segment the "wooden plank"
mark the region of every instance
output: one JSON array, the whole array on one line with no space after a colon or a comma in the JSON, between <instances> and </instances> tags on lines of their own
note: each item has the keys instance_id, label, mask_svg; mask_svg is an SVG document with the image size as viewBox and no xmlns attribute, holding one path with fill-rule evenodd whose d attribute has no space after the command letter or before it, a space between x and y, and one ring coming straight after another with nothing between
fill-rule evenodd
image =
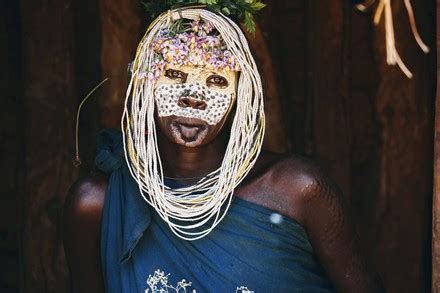
<instances>
[{"instance_id":1,"label":"wooden plank","mask_svg":"<svg viewBox=\"0 0 440 293\"><path fill-rule=\"evenodd\" d=\"M385 51L384 28L383 24L375 28L373 40L377 58L379 82L374 100L375 107L374 113L378 126L378 166L376 175L378 179L378 187L376 199L371 210L371 224L376 235L375 259L389 292L426 292L428 286L424 277L427 270L424 264L425 252L428 248L430 213L429 203L431 195L432 161L432 102L429 63L429 59L420 50L413 39L403 1L394 1L393 6L394 23L396 28L396 42L400 55L414 73L414 78L409 81L397 67L391 67L386 64ZM418 24L423 37L431 44L429 37L433 35L430 26L429 10L430 4L427 0L412 1L418 16Z\"/></svg>"},{"instance_id":2,"label":"wooden plank","mask_svg":"<svg viewBox=\"0 0 440 293\"><path fill-rule=\"evenodd\" d=\"M436 293L440 293L440 89L439 91L440 83L440 6L440 0L436 0L436 5L436 29L437 61L437 90L435 104L435 122L434 145L434 165L433 172L434 170L433 203L432 236L432 292Z\"/></svg>"},{"instance_id":3,"label":"wooden plank","mask_svg":"<svg viewBox=\"0 0 440 293\"><path fill-rule=\"evenodd\" d=\"M263 148L272 152L283 153L287 152L288 148L286 130L284 116L279 88L281 87L276 77L277 73L268 46L267 41L259 24L257 24L255 34L253 35L249 34L243 26L242 28L248 40L258 67L261 76L264 92L264 104L266 119L266 131L263 144Z\"/></svg>"},{"instance_id":4,"label":"wooden plank","mask_svg":"<svg viewBox=\"0 0 440 293\"><path fill-rule=\"evenodd\" d=\"M331 174L346 196L350 197L350 139L349 135L347 101L349 97L348 88L349 77L348 72L347 52L348 48L347 43L350 24L347 18L347 12L350 7L348 1L308 1L307 13L308 21L308 41L307 72L307 96L310 101L313 115L312 122L313 155Z\"/></svg>"},{"instance_id":5,"label":"wooden plank","mask_svg":"<svg viewBox=\"0 0 440 293\"><path fill-rule=\"evenodd\" d=\"M271 57L274 70L272 78L277 87L277 91L280 98L279 102L282 108L283 119L280 123L285 124L283 128L288 138L287 145L287 149L303 154L310 153L311 146L310 129L309 125L312 117L306 94L306 78L307 74L306 69L307 50L306 7L306 1L274 0L264 2L268 4L262 11L260 19L262 32L267 42ZM267 113L272 115L272 107L267 107ZM269 85L272 81L266 83Z\"/></svg>"},{"instance_id":6,"label":"wooden plank","mask_svg":"<svg viewBox=\"0 0 440 293\"><path fill-rule=\"evenodd\" d=\"M75 78L75 90L77 94L78 103L103 79L101 75L101 24L99 6L99 1L79 0L72 1L74 32L73 38L76 45L74 46ZM83 174L87 174L93 167L95 152L95 148L96 136L101 127L99 124L101 116L99 110L99 98L102 93L102 87L85 103L81 111L79 136L80 140L80 154L82 163L80 170Z\"/></svg>"},{"instance_id":7,"label":"wooden plank","mask_svg":"<svg viewBox=\"0 0 440 293\"><path fill-rule=\"evenodd\" d=\"M25 292L68 292L68 276L64 256L61 234L61 211L67 190L77 176L77 171L71 163L74 146L73 135L76 107L75 84L74 79L72 10L70 0L51 0L47 1L23 1L21 8L23 35L23 67L26 126L25 134L26 152L26 171L23 244L25 267Z\"/></svg>"},{"instance_id":8,"label":"wooden plank","mask_svg":"<svg viewBox=\"0 0 440 293\"><path fill-rule=\"evenodd\" d=\"M22 198L24 152L23 147L23 104L21 90L21 59L20 42L21 36L19 16L20 12L19 3L2 1L0 5L0 63L2 67L0 74L0 91L2 95L2 106L0 110L0 139L1 143L0 162L0 182L1 187L0 193L0 292L18 292L21 284L20 279L22 267L22 263L19 239L19 231L21 231L21 207L23 203Z\"/></svg>"},{"instance_id":9,"label":"wooden plank","mask_svg":"<svg viewBox=\"0 0 440 293\"><path fill-rule=\"evenodd\" d=\"M127 85L127 71L128 63L134 59L137 45L140 40L141 29L140 6L138 1L125 0L119 1L114 1L100 0L100 13L102 35L101 36L101 69L103 78L109 77L109 82L105 84L103 95L100 100L101 116L101 121L102 125L108 127L119 128L122 115L123 107Z\"/></svg>"}]
</instances>

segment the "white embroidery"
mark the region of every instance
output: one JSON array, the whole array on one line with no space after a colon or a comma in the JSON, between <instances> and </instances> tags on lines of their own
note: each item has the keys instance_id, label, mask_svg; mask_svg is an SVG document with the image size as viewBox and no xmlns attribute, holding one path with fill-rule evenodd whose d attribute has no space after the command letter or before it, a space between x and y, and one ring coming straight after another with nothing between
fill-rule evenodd
<instances>
[{"instance_id":1,"label":"white embroidery","mask_svg":"<svg viewBox=\"0 0 440 293\"><path fill-rule=\"evenodd\" d=\"M186 288L191 286L191 282L188 282L184 279L177 283L176 287L168 285L168 277L170 274L165 275L164 271L156 270L153 276L150 274L147 280L147 283L150 288L148 289L145 290L145 293L150 293L149 289L151 289L151 293L164 293L175 292L177 293L182 292L186 293L187 289ZM194 290L191 292L196 293L196 291Z\"/></svg>"},{"instance_id":2,"label":"white embroidery","mask_svg":"<svg viewBox=\"0 0 440 293\"><path fill-rule=\"evenodd\" d=\"M179 292L186 293L187 291L187 287L191 287L192 282L188 282L184 279L177 283L176 287L172 286L173 285L168 285L168 276L171 274L165 274L162 270L157 269L152 277L151 273L147 279L147 283L149 287L145 291L145 293L167 293L172 292L181 293ZM256 292L249 290L246 286L241 286L236 288L236 293L254 293ZM196 289L192 289L191 293L196 293Z\"/></svg>"},{"instance_id":3,"label":"white embroidery","mask_svg":"<svg viewBox=\"0 0 440 293\"><path fill-rule=\"evenodd\" d=\"M237 293L255 293L255 292L248 289L248 288L244 286L239 286L241 287L237 287L236 292Z\"/></svg>"}]
</instances>

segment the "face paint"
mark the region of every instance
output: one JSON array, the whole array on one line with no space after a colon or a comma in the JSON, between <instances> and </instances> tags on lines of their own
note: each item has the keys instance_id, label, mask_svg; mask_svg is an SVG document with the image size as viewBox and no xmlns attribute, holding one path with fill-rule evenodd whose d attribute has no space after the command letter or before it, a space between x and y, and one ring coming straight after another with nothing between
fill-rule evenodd
<instances>
[{"instance_id":1,"label":"face paint","mask_svg":"<svg viewBox=\"0 0 440 293\"><path fill-rule=\"evenodd\" d=\"M220 72L193 66L186 66L167 70L156 83L154 94L159 117L174 116L189 118L196 118L204 121L210 125L214 125L220 122L230 109L235 98L236 92L236 81L237 77L235 72Z\"/></svg>"},{"instance_id":2,"label":"face paint","mask_svg":"<svg viewBox=\"0 0 440 293\"><path fill-rule=\"evenodd\" d=\"M191 84L173 85L162 85L157 88L155 93L158 112L158 116L162 117L174 115L176 116L188 118L196 118L202 120L211 125L215 125L221 120L228 110L232 100L232 94L224 94L217 91L211 90L206 86L196 83L189 83ZM199 105L194 107L188 105L189 101L185 104L178 102L183 99L192 99L191 103Z\"/></svg>"}]
</instances>

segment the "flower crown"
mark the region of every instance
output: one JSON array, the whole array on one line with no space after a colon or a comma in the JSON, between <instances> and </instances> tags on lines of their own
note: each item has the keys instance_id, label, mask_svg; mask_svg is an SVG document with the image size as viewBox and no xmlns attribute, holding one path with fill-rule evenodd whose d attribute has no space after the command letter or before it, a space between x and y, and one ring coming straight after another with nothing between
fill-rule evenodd
<instances>
[{"instance_id":1,"label":"flower crown","mask_svg":"<svg viewBox=\"0 0 440 293\"><path fill-rule=\"evenodd\" d=\"M191 22L186 19L181 19L172 24L169 28L163 29L159 31L151 45L154 52L153 60L148 73L148 79L153 80L158 79L166 68L171 65L178 66L201 66L215 70L234 71L240 71L240 67L235 57L228 49L221 36L209 21L195 20Z\"/></svg>"},{"instance_id":2,"label":"flower crown","mask_svg":"<svg viewBox=\"0 0 440 293\"><path fill-rule=\"evenodd\" d=\"M146 11L153 17L155 17L166 10L197 5L202 5L212 12L219 13L243 22L247 30L252 34L255 32L255 27L254 14L266 6L261 0L141 0L142 3Z\"/></svg>"}]
</instances>

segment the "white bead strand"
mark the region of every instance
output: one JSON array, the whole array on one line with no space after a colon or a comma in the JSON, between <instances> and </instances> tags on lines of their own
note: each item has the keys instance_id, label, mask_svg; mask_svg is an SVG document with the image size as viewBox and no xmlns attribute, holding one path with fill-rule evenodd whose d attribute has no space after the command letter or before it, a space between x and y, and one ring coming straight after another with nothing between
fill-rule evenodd
<instances>
[{"instance_id":1,"label":"white bead strand","mask_svg":"<svg viewBox=\"0 0 440 293\"><path fill-rule=\"evenodd\" d=\"M150 26L138 47L126 96L122 125L126 160L131 174L138 184L142 196L156 211L178 237L187 240L195 240L207 236L224 217L231 203L234 189L244 178L253 166L260 152L264 135L265 122L262 85L260 76L246 39L238 26L226 16L198 8L185 8L170 11L159 16ZM164 175L158 147L154 117L155 102L153 94L154 82L146 77L145 72L149 72L154 53L151 45L159 30L168 28L170 23L181 18L196 20L200 19L212 23L222 37L228 49L238 61L241 71L238 83L236 112L231 129L231 134L221 166L192 185L174 189L164 185Z\"/></svg>"}]
</instances>

